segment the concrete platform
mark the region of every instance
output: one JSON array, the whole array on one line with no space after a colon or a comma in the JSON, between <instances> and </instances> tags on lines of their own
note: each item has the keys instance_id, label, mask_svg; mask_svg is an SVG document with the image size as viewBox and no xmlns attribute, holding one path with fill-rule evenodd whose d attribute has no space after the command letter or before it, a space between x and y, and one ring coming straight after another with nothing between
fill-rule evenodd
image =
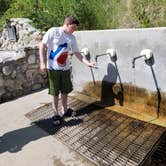
<instances>
[{"instance_id":1,"label":"concrete platform","mask_svg":"<svg viewBox=\"0 0 166 166\"><path fill-rule=\"evenodd\" d=\"M151 165L151 157L157 149L158 145L163 137L164 131L165 133L165 128L157 125L138 120L106 108L99 105L95 102L90 104L78 99L77 96L69 96L68 106L75 111L75 116L66 118L63 121L62 125L57 127L53 126L51 119L53 115L53 112L51 103L29 112L26 116L33 122L32 125L36 125L55 137L57 139L62 142L70 148L76 151L87 158L95 164L101 166L119 166L146 166ZM61 105L60 103L59 108L60 110Z\"/></svg>"},{"instance_id":2,"label":"concrete platform","mask_svg":"<svg viewBox=\"0 0 166 166\"><path fill-rule=\"evenodd\" d=\"M0 166L32 166L36 165L45 166L94 166L95 163L93 163L78 153L59 141L58 136L50 135L46 132L40 128L35 125L31 125L32 119L30 121L25 115L32 112L38 108L38 110L47 104L51 103L51 97L47 93L48 89L42 91L22 97L12 101L4 103L0 105ZM78 94L72 93L71 96L76 96L86 103L91 103L95 101L91 98L79 96ZM41 110L41 116L43 116L43 112ZM135 127L135 123L131 123L134 125Z\"/></svg>"},{"instance_id":3,"label":"concrete platform","mask_svg":"<svg viewBox=\"0 0 166 166\"><path fill-rule=\"evenodd\" d=\"M51 136L41 129L36 126L31 126L31 121L25 117L25 114L33 110L46 104L51 102L51 97L47 93L48 89L42 91L22 97L12 101L4 103L0 105L0 166L32 166L36 165L45 166L88 166L93 166L93 164L75 152L71 150L63 144Z\"/></svg>"}]
</instances>

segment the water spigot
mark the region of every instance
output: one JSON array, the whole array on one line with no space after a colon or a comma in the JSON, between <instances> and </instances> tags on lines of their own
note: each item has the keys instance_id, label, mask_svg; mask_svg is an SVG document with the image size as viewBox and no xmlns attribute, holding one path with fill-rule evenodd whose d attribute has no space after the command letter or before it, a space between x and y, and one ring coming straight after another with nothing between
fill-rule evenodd
<instances>
[{"instance_id":1,"label":"water spigot","mask_svg":"<svg viewBox=\"0 0 166 166\"><path fill-rule=\"evenodd\" d=\"M143 57L145 61L145 62L151 60L153 56L153 52L149 49L145 49L141 51L140 56L134 57L132 60L132 68L135 68L135 60Z\"/></svg>"},{"instance_id":2,"label":"water spigot","mask_svg":"<svg viewBox=\"0 0 166 166\"><path fill-rule=\"evenodd\" d=\"M136 59L138 59L145 56L141 55L140 56L134 57L132 60L132 68L135 68L135 63Z\"/></svg>"},{"instance_id":3,"label":"water spigot","mask_svg":"<svg viewBox=\"0 0 166 166\"><path fill-rule=\"evenodd\" d=\"M95 56L95 60L97 63L98 57L100 57L106 55L108 55L113 62L115 62L117 60L116 51L114 49L110 48L111 49L107 49L106 52L107 53L100 54Z\"/></svg>"},{"instance_id":4,"label":"water spigot","mask_svg":"<svg viewBox=\"0 0 166 166\"><path fill-rule=\"evenodd\" d=\"M132 68L135 68L135 58L133 58L132 61Z\"/></svg>"}]
</instances>

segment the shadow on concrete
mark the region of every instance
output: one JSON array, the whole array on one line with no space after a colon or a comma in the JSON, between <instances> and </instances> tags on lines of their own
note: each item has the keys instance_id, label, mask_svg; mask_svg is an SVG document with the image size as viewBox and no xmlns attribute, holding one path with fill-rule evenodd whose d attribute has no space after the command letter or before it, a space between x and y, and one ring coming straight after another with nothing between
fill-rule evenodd
<instances>
[{"instance_id":1,"label":"shadow on concrete","mask_svg":"<svg viewBox=\"0 0 166 166\"><path fill-rule=\"evenodd\" d=\"M111 106L115 105L115 99L117 99L118 100L120 105L123 105L123 99L124 101L123 92L123 86L121 82L121 80L118 69L116 64L115 62L115 67L113 64L109 63L107 67L107 75L104 76L102 81L102 85L101 100L101 104L105 106ZM120 89L117 94L114 92L113 87L114 87L116 83L118 78L119 78Z\"/></svg>"},{"instance_id":2,"label":"shadow on concrete","mask_svg":"<svg viewBox=\"0 0 166 166\"><path fill-rule=\"evenodd\" d=\"M11 153L15 153L22 150L22 146L23 148L24 146L32 141L34 141L44 137L48 136L48 134L36 127L38 126L46 131L50 134L52 135L56 133L61 127L67 127L77 125L83 122L79 119L73 119L66 122L65 120L61 126L53 126L52 123L52 119L50 118L48 119L40 120L35 122L30 126L23 128L22 128L6 133L0 137L0 154L5 152L7 151Z\"/></svg>"},{"instance_id":3,"label":"shadow on concrete","mask_svg":"<svg viewBox=\"0 0 166 166\"><path fill-rule=\"evenodd\" d=\"M7 151L13 153L20 151L24 145L28 144L30 142L47 136L47 134L41 130L37 130L36 126L34 125L30 126L27 127L23 128L22 128L6 133L0 137L0 153L3 153Z\"/></svg>"},{"instance_id":4,"label":"shadow on concrete","mask_svg":"<svg viewBox=\"0 0 166 166\"><path fill-rule=\"evenodd\" d=\"M46 109L44 109L42 120L41 117L39 120L38 112L38 108L36 111L37 113L35 114L34 115L34 110L26 115L26 117L32 120L33 119L31 126L26 127L15 130L8 132L1 136L0 137L0 154L6 152L15 153L22 150L23 147L27 144L33 141L35 141L41 138L46 137L49 135L54 135L59 133L57 132L61 132L60 129L79 125L83 123L83 119L84 115L86 115L91 114L94 110L102 108L94 104L91 104L87 106L79 109L76 112L76 113L75 117L68 118L64 119L61 125L59 126L54 126L52 123L52 118L46 118L44 119L45 112L49 111ZM42 112L42 110L41 109L40 116Z\"/></svg>"}]
</instances>

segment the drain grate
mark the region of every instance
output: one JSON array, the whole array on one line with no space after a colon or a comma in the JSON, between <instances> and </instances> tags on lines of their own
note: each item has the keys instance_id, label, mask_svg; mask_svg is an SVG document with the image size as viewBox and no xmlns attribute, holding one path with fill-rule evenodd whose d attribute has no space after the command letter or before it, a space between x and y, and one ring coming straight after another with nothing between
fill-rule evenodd
<instances>
[{"instance_id":1,"label":"drain grate","mask_svg":"<svg viewBox=\"0 0 166 166\"><path fill-rule=\"evenodd\" d=\"M49 133L53 135L58 139L96 164L105 166L109 165L134 166L143 165L145 160L152 155L152 152L158 141L161 137L165 131L165 128L148 123L140 121L112 111L106 109L92 104L88 104L84 102L74 98L69 97L69 106L76 111L76 116L72 118L65 119L64 123L61 126L57 127L52 126L51 121L51 117L53 116L53 112L50 103L29 113L25 115L30 119L37 125Z\"/></svg>"},{"instance_id":2,"label":"drain grate","mask_svg":"<svg viewBox=\"0 0 166 166\"><path fill-rule=\"evenodd\" d=\"M166 133L163 139L159 145L157 149L153 155L152 156L152 161L153 165L151 166L165 166L166 164Z\"/></svg>"}]
</instances>

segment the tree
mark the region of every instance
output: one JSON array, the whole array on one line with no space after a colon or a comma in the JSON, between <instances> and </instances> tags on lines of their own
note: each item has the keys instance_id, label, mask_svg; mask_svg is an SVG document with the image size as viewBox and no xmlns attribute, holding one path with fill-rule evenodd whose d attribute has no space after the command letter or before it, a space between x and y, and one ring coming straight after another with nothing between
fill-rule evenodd
<instances>
[{"instance_id":1,"label":"tree","mask_svg":"<svg viewBox=\"0 0 166 166\"><path fill-rule=\"evenodd\" d=\"M14 0L0 0L0 17L3 15L10 6L11 2L12 4Z\"/></svg>"}]
</instances>

